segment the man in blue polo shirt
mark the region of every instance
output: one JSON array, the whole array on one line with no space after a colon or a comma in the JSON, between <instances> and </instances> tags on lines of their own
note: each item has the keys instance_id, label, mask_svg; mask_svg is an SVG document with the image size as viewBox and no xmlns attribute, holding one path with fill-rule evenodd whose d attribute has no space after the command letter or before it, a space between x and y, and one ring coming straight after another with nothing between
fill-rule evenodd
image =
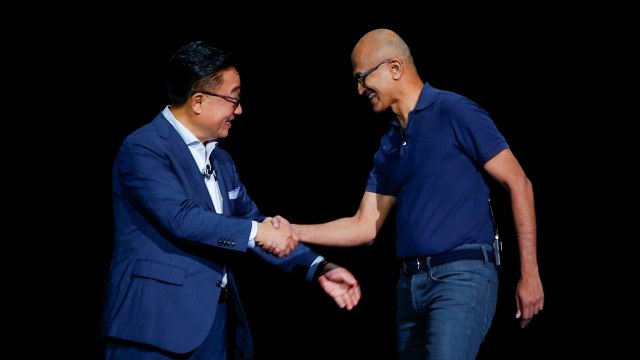
<instances>
[{"instance_id":1,"label":"man in blue polo shirt","mask_svg":"<svg viewBox=\"0 0 640 360\"><path fill-rule=\"evenodd\" d=\"M471 100L455 93L439 90L422 81L416 69L408 46L395 32L383 28L366 33L354 47L351 58L359 93L368 98L375 112L382 112L390 108L396 116L389 131L382 137L359 209L354 216L316 225L292 225L302 242L331 246L355 246L373 242L393 206L397 205L396 232L396 250L401 272L397 286L397 330L399 359L475 359L490 326L496 309L498 279L495 250L492 244L496 237L489 201L490 195L487 174L509 191L519 248L521 274L516 293L517 307L516 317L523 328L543 308L544 296L536 256L536 223L532 185L503 137L487 113Z\"/></svg>"}]
</instances>

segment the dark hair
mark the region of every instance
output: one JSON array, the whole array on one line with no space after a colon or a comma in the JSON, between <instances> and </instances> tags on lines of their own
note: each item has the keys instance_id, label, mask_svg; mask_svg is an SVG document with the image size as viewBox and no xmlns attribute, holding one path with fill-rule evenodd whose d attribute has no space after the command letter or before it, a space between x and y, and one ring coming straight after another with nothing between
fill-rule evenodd
<instances>
[{"instance_id":1,"label":"dark hair","mask_svg":"<svg viewBox=\"0 0 640 360\"><path fill-rule=\"evenodd\" d=\"M211 89L221 83L221 72L231 67L236 67L235 61L231 53L203 41L196 41L187 44L179 48L176 52L169 60L167 68L167 76L166 89L169 103L173 105L180 105L185 103L189 98L194 90L201 89Z\"/></svg>"}]
</instances>

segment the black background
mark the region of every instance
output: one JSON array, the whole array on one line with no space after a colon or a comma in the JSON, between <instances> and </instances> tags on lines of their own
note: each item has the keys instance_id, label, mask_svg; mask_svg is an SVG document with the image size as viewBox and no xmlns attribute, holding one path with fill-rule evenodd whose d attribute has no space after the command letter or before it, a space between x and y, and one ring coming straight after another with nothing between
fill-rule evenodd
<instances>
[{"instance_id":1,"label":"black background","mask_svg":"<svg viewBox=\"0 0 640 360\"><path fill-rule=\"evenodd\" d=\"M586 234L576 223L590 223L589 215L580 211L579 192L572 188L588 173L582 164L576 137L580 139L580 102L572 94L583 85L573 64L582 55L585 34L565 24L567 15L542 10L514 11L507 16L480 16L471 11L465 14L452 10L419 15L371 3L369 7L380 6L375 16L318 9L293 16L278 15L245 17L241 9L190 9L190 18L174 12L159 18L117 14L93 38L91 55L101 66L102 96L97 120L103 125L94 139L98 142L97 195L92 207L95 224L102 230L95 233L94 327L97 331L113 235L110 186L111 168L118 146L127 134L151 120L165 106L163 67L176 48L188 41L206 39L232 50L240 59L243 115L234 120L230 135L219 144L231 153L249 193L265 215L279 214L296 223L322 222L353 214L357 209L380 137L387 128L390 114L374 114L369 104L357 94L350 61L351 50L359 38L368 31L382 26L394 30L409 44L421 78L437 88L454 91L469 97L489 112L534 185L538 222L538 257L545 293L545 308L525 330L518 327L514 297L519 271L517 248L507 193L493 184L494 206L505 249L497 312L478 359L535 359L555 355L573 356L587 351L589 327L579 309L584 308L583 243ZM371 247L337 249L318 247L320 253L351 270L359 279L364 294L360 304L351 312L339 309L317 285L288 275L251 258L242 259L237 277L254 336L258 359L294 359L307 358L354 359L366 358L387 359L395 358L395 281L398 273L394 258L393 221L389 221Z\"/></svg>"}]
</instances>

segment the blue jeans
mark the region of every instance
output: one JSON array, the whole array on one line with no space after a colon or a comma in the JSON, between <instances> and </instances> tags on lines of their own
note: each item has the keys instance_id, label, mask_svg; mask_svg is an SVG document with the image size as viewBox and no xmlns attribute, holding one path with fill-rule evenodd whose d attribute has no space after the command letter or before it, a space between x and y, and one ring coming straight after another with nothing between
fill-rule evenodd
<instances>
[{"instance_id":1,"label":"blue jeans","mask_svg":"<svg viewBox=\"0 0 640 360\"><path fill-rule=\"evenodd\" d=\"M432 267L428 263L424 272L411 275L401 275L397 284L397 334L399 359L405 360L409 359L450 360L475 359L490 326L496 309L498 282L498 274L494 264L490 262L486 252L491 250L491 245L474 245L463 245L455 249L482 248L485 254L485 260L459 260Z\"/></svg>"}]
</instances>

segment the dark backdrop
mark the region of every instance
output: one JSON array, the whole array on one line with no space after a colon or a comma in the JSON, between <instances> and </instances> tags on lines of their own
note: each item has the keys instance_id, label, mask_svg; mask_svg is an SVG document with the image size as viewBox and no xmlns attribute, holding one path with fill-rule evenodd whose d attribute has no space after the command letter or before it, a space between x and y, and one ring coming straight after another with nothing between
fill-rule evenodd
<instances>
[{"instance_id":1,"label":"dark backdrop","mask_svg":"<svg viewBox=\"0 0 640 360\"><path fill-rule=\"evenodd\" d=\"M106 65L101 75L106 88L100 101L100 144L97 197L94 210L100 231L95 236L94 329L98 327L104 283L111 252L113 231L110 186L111 168L118 146L127 134L151 120L165 105L162 68L171 54L184 42L200 39L210 40L234 51L241 61L243 115L234 122L229 136L219 144L231 153L251 196L265 214L280 214L297 223L314 223L352 215L357 209L381 134L387 129L390 114L373 114L367 101L357 95L350 62L351 48L366 31L385 26L397 32L409 45L422 78L438 88L459 92L475 101L489 112L534 184L538 218L539 262L546 298L544 311L525 330L518 327L514 296L519 266L508 198L504 190L494 186L494 208L500 227L505 250L497 312L479 359L537 359L554 354L576 355L584 339L568 340L568 334L584 331L573 310L572 295L578 286L573 279L576 269L567 266L567 259L576 259L574 228L568 225L567 213L576 196L566 190L582 173L574 162L576 150L568 144L568 134L576 119L571 116L573 103L566 95L575 75L570 64L573 57L567 47L572 35L561 30L561 16L513 14L489 20L469 15L433 13L411 17L394 15L334 17L330 10L316 20L281 15L248 20L235 10L229 13L217 11L190 22L168 18L167 27L156 17L157 26L142 27L137 17L114 18L94 40L96 60ZM319 358L342 359L365 358L394 359L395 345L394 316L396 266L394 258L393 221L389 221L372 246L346 249L317 248L320 253L352 270L362 283L363 299L351 313L340 309L316 285L277 271L251 258L243 259L237 277L254 335L258 359L300 359L299 347Z\"/></svg>"}]
</instances>

